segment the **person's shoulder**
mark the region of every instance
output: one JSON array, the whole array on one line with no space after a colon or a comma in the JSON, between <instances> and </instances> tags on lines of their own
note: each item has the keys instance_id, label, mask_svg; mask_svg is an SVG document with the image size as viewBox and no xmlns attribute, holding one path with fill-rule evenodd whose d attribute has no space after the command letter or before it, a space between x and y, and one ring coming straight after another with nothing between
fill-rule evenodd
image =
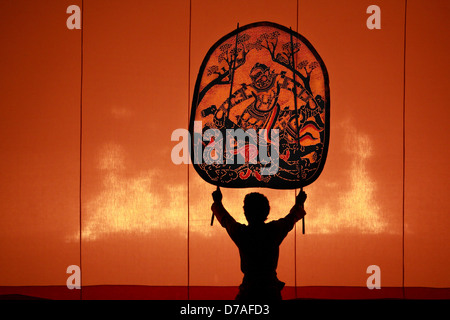
<instances>
[{"instance_id":1,"label":"person's shoulder","mask_svg":"<svg viewBox=\"0 0 450 320\"><path fill-rule=\"evenodd\" d=\"M276 220L273 220L265 224L269 230L274 230L284 226L287 222L286 218L284 217L280 218Z\"/></svg>"},{"instance_id":2,"label":"person's shoulder","mask_svg":"<svg viewBox=\"0 0 450 320\"><path fill-rule=\"evenodd\" d=\"M227 227L232 229L235 231L244 232L247 228L248 226L239 222L238 222L233 218L230 215L231 219L227 220Z\"/></svg>"},{"instance_id":3,"label":"person's shoulder","mask_svg":"<svg viewBox=\"0 0 450 320\"><path fill-rule=\"evenodd\" d=\"M281 222L286 218L284 217L279 218L274 220L272 220L266 223L266 225L275 225Z\"/></svg>"},{"instance_id":4,"label":"person's shoulder","mask_svg":"<svg viewBox=\"0 0 450 320\"><path fill-rule=\"evenodd\" d=\"M280 219L276 220L273 220L269 222L265 223L265 227L270 230L271 229L277 228L277 227L280 223Z\"/></svg>"}]
</instances>

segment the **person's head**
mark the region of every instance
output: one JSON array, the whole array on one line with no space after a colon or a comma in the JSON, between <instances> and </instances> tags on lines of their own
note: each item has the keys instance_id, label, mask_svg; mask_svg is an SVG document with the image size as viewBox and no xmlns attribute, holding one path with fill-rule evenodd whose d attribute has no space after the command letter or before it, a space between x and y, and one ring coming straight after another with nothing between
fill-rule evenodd
<instances>
[{"instance_id":1,"label":"person's head","mask_svg":"<svg viewBox=\"0 0 450 320\"><path fill-rule=\"evenodd\" d=\"M251 78L254 86L258 89L263 90L269 88L272 84L273 78L273 74L271 74L270 69L269 67L263 64L257 63L256 63L251 70L250 74L250 78Z\"/></svg>"},{"instance_id":2,"label":"person's head","mask_svg":"<svg viewBox=\"0 0 450 320\"><path fill-rule=\"evenodd\" d=\"M270 207L268 199L262 194L255 192L246 195L244 199L244 214L249 224L261 223L265 221L268 216L270 211Z\"/></svg>"}]
</instances>

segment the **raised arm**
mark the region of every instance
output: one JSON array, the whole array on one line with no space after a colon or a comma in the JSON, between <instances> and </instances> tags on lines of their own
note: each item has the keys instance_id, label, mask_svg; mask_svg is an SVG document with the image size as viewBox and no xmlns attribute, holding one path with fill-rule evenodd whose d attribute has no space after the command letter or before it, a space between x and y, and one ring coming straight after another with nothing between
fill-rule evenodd
<instances>
[{"instance_id":1,"label":"raised arm","mask_svg":"<svg viewBox=\"0 0 450 320\"><path fill-rule=\"evenodd\" d=\"M294 205L291 209L289 213L286 217L287 218L292 219L294 224L301 219L306 215L306 213L304 209L304 204L306 200L307 196L305 192L301 191L296 197L296 201Z\"/></svg>"},{"instance_id":2,"label":"raised arm","mask_svg":"<svg viewBox=\"0 0 450 320\"><path fill-rule=\"evenodd\" d=\"M245 226L235 221L235 220L228 212L224 207L222 203L222 196L221 192L218 187L217 190L213 192L213 198L214 202L211 207L213 213L223 228L225 228L228 234L233 241L237 244L239 243L240 236L242 229Z\"/></svg>"},{"instance_id":3,"label":"raised arm","mask_svg":"<svg viewBox=\"0 0 450 320\"><path fill-rule=\"evenodd\" d=\"M298 102L302 105L303 105L309 101L309 100L314 97L309 93L311 92L307 91L303 85L297 81L295 81L295 87L296 91L297 99L302 100ZM278 76L277 81L282 89L285 89L294 92L294 80L286 75L285 72L283 72Z\"/></svg>"},{"instance_id":4,"label":"raised arm","mask_svg":"<svg viewBox=\"0 0 450 320\"><path fill-rule=\"evenodd\" d=\"M242 84L240 88L233 93L230 99L226 99L219 107L216 112L214 116L214 122L216 126L220 129L225 125L225 119L228 117L226 116L233 107L244 101L253 97L251 88L246 85L247 84Z\"/></svg>"},{"instance_id":5,"label":"raised arm","mask_svg":"<svg viewBox=\"0 0 450 320\"><path fill-rule=\"evenodd\" d=\"M228 229L230 226L237 223L235 220L228 212L224 207L222 203L222 194L219 188L213 192L212 195L214 201L211 207L211 209L217 219L222 226L223 227Z\"/></svg>"},{"instance_id":6,"label":"raised arm","mask_svg":"<svg viewBox=\"0 0 450 320\"><path fill-rule=\"evenodd\" d=\"M307 196L305 192L301 191L296 197L296 201L290 211L285 217L273 222L276 227L277 231L277 240L280 244L286 236L293 228L296 222L302 219L306 214L304 207L304 203L306 200Z\"/></svg>"}]
</instances>

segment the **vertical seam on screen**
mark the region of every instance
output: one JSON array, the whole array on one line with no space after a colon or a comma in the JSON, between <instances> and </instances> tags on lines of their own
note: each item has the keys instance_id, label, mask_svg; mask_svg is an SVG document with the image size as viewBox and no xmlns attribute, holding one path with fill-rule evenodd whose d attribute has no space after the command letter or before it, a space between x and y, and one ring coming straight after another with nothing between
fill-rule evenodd
<instances>
[{"instance_id":1,"label":"vertical seam on screen","mask_svg":"<svg viewBox=\"0 0 450 320\"><path fill-rule=\"evenodd\" d=\"M402 296L405 300L405 176L406 170L405 166L406 162L406 146L405 142L406 138L406 116L405 118L406 110L406 51L407 19L407 0L405 0L404 23L404 39L403 47L404 45L403 60L403 109L403 116L402 120L403 124L403 137L402 141L403 145L403 161L402 184Z\"/></svg>"},{"instance_id":2,"label":"vertical seam on screen","mask_svg":"<svg viewBox=\"0 0 450 320\"><path fill-rule=\"evenodd\" d=\"M83 41L84 19L84 0L81 0L81 30L80 61L80 70L81 68L80 77L80 121L79 125L80 129L79 144L80 145L79 150L79 252L80 274L80 300L82 300L82 287L83 283L82 260L82 149L83 133L82 118L83 114L82 110L83 100L83 66L84 54L83 56L84 48Z\"/></svg>"},{"instance_id":3,"label":"vertical seam on screen","mask_svg":"<svg viewBox=\"0 0 450 320\"><path fill-rule=\"evenodd\" d=\"M190 201L189 182L190 178L189 173L189 160L187 166L187 299L190 300ZM188 37L189 41L188 48L188 81L187 110L188 128L189 126L189 122L190 100L190 77L191 69L190 71L191 55L191 27L192 11L191 13L192 7L192 0L189 0L189 24Z\"/></svg>"}]
</instances>

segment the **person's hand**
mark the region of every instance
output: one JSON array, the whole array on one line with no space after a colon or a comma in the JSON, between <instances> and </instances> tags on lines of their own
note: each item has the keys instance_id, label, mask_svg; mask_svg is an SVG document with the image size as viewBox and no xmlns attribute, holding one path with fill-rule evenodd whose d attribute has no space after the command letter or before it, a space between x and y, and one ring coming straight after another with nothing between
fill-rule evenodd
<instances>
[{"instance_id":1,"label":"person's hand","mask_svg":"<svg viewBox=\"0 0 450 320\"><path fill-rule=\"evenodd\" d=\"M296 205L300 205L303 206L305 201L306 201L307 197L306 193L303 191L299 192L299 193L296 198Z\"/></svg>"},{"instance_id":2,"label":"person's hand","mask_svg":"<svg viewBox=\"0 0 450 320\"><path fill-rule=\"evenodd\" d=\"M222 194L219 187L218 189L217 187L217 191L216 189L212 194L212 195L214 202L221 202L222 200Z\"/></svg>"}]
</instances>

